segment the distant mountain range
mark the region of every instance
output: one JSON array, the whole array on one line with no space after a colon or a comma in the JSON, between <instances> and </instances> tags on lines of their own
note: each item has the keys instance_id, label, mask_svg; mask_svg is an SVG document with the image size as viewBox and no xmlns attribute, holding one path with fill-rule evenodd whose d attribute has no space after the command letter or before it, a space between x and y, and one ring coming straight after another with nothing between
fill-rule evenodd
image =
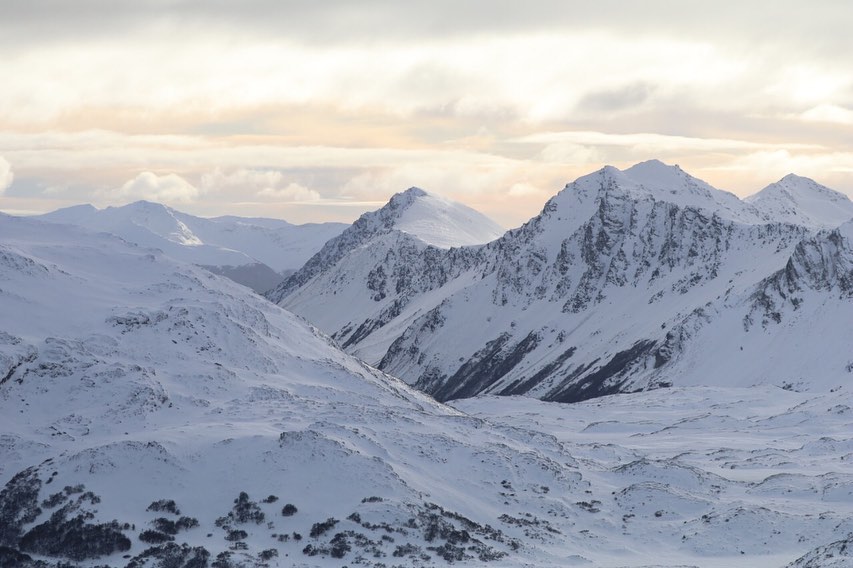
<instances>
[{"instance_id":1,"label":"distant mountain range","mask_svg":"<svg viewBox=\"0 0 853 568\"><path fill-rule=\"evenodd\" d=\"M110 207L100 210L90 205L81 205L58 210L34 218L55 223L63 223L112 234L138 245L162 250L174 258L205 267L260 292L273 288L321 248L324 243L344 230L348 225L340 223L294 225L282 220L228 216L208 219L185 214L162 204L140 201L119 207Z\"/></svg>"},{"instance_id":2,"label":"distant mountain range","mask_svg":"<svg viewBox=\"0 0 853 568\"><path fill-rule=\"evenodd\" d=\"M397 194L382 210L366 214L266 296L329 332L347 351L441 400L485 394L522 394L552 401L570 402L608 394L679 384L749 385L766 383L793 388L829 388L850 379L853 365L848 339L853 333L851 222L853 201L808 179L789 175L745 201L713 187L678 168L652 160L621 171L609 166L565 186L532 220L484 245L440 248L402 229L404 220L433 213L420 204L431 197L416 189Z\"/></svg>"}]
</instances>

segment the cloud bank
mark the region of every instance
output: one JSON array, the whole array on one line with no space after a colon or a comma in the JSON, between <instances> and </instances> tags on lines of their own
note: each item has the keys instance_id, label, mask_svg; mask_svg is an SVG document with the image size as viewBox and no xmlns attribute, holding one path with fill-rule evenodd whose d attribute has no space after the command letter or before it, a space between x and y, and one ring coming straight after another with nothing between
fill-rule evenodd
<instances>
[{"instance_id":1,"label":"cloud bank","mask_svg":"<svg viewBox=\"0 0 853 568\"><path fill-rule=\"evenodd\" d=\"M0 155L0 195L2 195L11 185L14 179L14 175L10 163Z\"/></svg>"},{"instance_id":2,"label":"cloud bank","mask_svg":"<svg viewBox=\"0 0 853 568\"><path fill-rule=\"evenodd\" d=\"M15 78L0 90L0 154L13 163L18 181L4 196L0 208L38 210L84 201L148 198L183 203L198 214L279 215L294 221L351 220L358 212L352 203L374 204L414 184L481 208L507 226L522 222L567 181L607 164L623 167L653 157L676 163L719 187L746 195L792 171L852 194L853 54L853 4L845 0L827 0L816 6L792 0L724 1L706 5L658 0L639 3L537 0L527 3L497 0L487 6L443 0L427 3L278 0L116 2L112 0L8 0L0 23L0 75ZM347 203L346 218L334 208Z\"/></svg>"},{"instance_id":3,"label":"cloud bank","mask_svg":"<svg viewBox=\"0 0 853 568\"><path fill-rule=\"evenodd\" d=\"M186 180L175 174L158 175L149 171L139 173L134 179L130 179L108 195L114 200L128 200L143 199L157 202L170 203L191 203L199 197L201 191Z\"/></svg>"}]
</instances>

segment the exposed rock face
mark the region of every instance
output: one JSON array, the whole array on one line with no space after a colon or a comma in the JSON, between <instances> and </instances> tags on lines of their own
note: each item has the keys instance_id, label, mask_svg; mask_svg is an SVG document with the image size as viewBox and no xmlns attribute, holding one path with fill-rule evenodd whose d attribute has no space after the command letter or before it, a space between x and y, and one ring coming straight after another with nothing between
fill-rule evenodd
<instances>
[{"instance_id":1,"label":"exposed rock face","mask_svg":"<svg viewBox=\"0 0 853 568\"><path fill-rule=\"evenodd\" d=\"M733 318L740 322L754 318L756 301L771 315L778 311L777 303L796 301L795 287L807 286L811 290L850 289L850 265L843 253L842 234L815 234L811 225L771 220L765 211L686 174L683 170L653 160L622 171L609 167L579 179L548 201L539 215L487 245L442 250L393 230L393 216L411 196L403 193L332 242L280 290L279 302L331 334L346 350L444 401L479 394L524 394L547 400L569 402L601 395L682 383L715 383L710 370L721 353L708 351L701 362L684 356L702 330ZM765 341L752 342L748 325L741 325L729 342L756 358ZM768 371L759 378L737 371L724 382L750 384L772 380ZM836 192L813 190L813 199L836 198Z\"/></svg>"}]
</instances>

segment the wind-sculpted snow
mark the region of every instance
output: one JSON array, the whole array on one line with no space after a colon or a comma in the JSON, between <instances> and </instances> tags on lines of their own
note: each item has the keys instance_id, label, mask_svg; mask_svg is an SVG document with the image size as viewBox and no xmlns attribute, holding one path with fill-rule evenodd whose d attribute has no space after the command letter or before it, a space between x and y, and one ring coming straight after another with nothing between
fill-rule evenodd
<instances>
[{"instance_id":1,"label":"wind-sculpted snow","mask_svg":"<svg viewBox=\"0 0 853 568\"><path fill-rule=\"evenodd\" d=\"M772 387L715 389L694 387L605 397L568 406L515 397L485 397L455 401L452 405L478 418L551 434L571 451L588 486L587 493L572 507L579 512L569 533L582 535L589 549L579 554L592 566L786 566L849 566L849 535L853 527L853 471L851 464L851 391L844 388L831 393L803 394ZM639 542L648 547L645 558L636 557ZM631 560L617 560L619 552L631 556Z\"/></svg>"}]
</instances>

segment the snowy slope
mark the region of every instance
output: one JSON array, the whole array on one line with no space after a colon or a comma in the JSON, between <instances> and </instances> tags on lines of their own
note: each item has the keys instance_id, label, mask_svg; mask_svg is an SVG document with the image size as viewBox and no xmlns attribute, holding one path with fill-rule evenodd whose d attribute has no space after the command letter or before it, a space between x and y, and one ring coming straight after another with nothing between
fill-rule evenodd
<instances>
[{"instance_id":1,"label":"snowy slope","mask_svg":"<svg viewBox=\"0 0 853 568\"><path fill-rule=\"evenodd\" d=\"M329 239L340 233L347 225L338 223L293 225L281 220L228 217L206 219L189 215L160 204L140 201L120 207L109 207L100 211L90 205L74 206L36 217L46 221L71 224L93 230L107 232L142 246L160 249L176 259L208 267L260 292L270 289L283 279L282 273L297 269Z\"/></svg>"},{"instance_id":2,"label":"snowy slope","mask_svg":"<svg viewBox=\"0 0 853 568\"><path fill-rule=\"evenodd\" d=\"M833 230L826 230L805 239L797 245L784 266L744 293L727 293L724 297L689 316L673 328L668 338L674 356L666 372L683 374L683 384L707 384L715 377L714 384L738 385L766 383L797 390L813 391L830 390L848 383L853 373L853 352L850 339L853 328L853 220Z\"/></svg>"},{"instance_id":3,"label":"snowy slope","mask_svg":"<svg viewBox=\"0 0 853 568\"><path fill-rule=\"evenodd\" d=\"M580 480L570 456L546 438L534 447L441 405L338 351L328 340L299 319L219 277L110 237L25 219L2 217L0 223L0 302L3 318L0 341L0 426L2 445L0 511L0 559L8 561L9 545L36 557L76 559L83 565L125 566L129 554L146 567L158 555L214 558L229 553L243 565L255 565L263 551L275 550L268 565L340 565L333 555L395 558L395 564L422 565L425 557L493 558L521 554L520 529L500 526L499 476L514 478L522 487L552 484L562 496L577 491ZM147 531L174 532L178 515L149 509L152 502L174 499L186 520L175 538L192 548L152 551L145 561ZM531 492L523 508L541 514L555 498ZM466 482L463 472L486 460L491 472ZM280 513L287 502L299 509L292 517ZM323 522L333 517L335 530L323 534ZM450 456L453 464L433 467Z\"/></svg>"},{"instance_id":4,"label":"snowy slope","mask_svg":"<svg viewBox=\"0 0 853 568\"><path fill-rule=\"evenodd\" d=\"M404 209L395 223L395 228L416 237L430 245L443 248L480 244L494 240L503 234L505 230L483 214L459 203L448 200L440 196L428 193L418 188L409 188L409 194L416 197L409 206Z\"/></svg>"},{"instance_id":5,"label":"snowy slope","mask_svg":"<svg viewBox=\"0 0 853 568\"><path fill-rule=\"evenodd\" d=\"M847 377L846 339L853 330L846 299L815 283L808 310L791 305L783 327L746 326L767 279L785 268L797 251L814 237L811 225L769 221L757 207L716 189L675 167L652 160L621 171L610 166L575 181L547 202L541 214L497 240L484 245L440 251L389 233L369 234L336 255L316 256L281 298L281 304L327 331L348 351L444 401L484 393L525 394L548 400L568 402L607 394L677 384L807 384L816 389L831 387ZM843 280L847 265L840 259L837 266Z\"/></svg>"},{"instance_id":6,"label":"snowy slope","mask_svg":"<svg viewBox=\"0 0 853 568\"><path fill-rule=\"evenodd\" d=\"M835 227L853 218L853 201L846 195L823 186L808 178L789 174L779 181L768 186L754 195L747 197L745 201L753 205L767 219L787 222L812 227L818 229Z\"/></svg>"}]
</instances>

